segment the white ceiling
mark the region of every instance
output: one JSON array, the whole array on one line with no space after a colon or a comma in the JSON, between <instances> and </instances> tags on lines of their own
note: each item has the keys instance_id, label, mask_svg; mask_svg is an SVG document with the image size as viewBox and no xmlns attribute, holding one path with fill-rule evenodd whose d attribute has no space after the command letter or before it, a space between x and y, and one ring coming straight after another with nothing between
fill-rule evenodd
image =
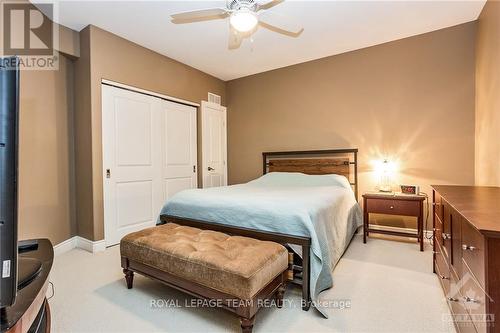
<instances>
[{"instance_id":1,"label":"white ceiling","mask_svg":"<svg viewBox=\"0 0 500 333\"><path fill-rule=\"evenodd\" d=\"M261 28L253 35L254 43L246 39L239 50L228 50L228 19L177 25L170 22L169 15L178 12L224 6L226 1L89 1L55 0L58 5L58 14L55 20L64 25L78 31L90 23L136 43L222 79L228 80L345 52L440 29L475 20L483 8L485 0L454 1L450 0L438 1L419 0L415 1L299 1L289 0L269 10L294 18L306 29L299 38L291 38Z\"/></svg>"}]
</instances>

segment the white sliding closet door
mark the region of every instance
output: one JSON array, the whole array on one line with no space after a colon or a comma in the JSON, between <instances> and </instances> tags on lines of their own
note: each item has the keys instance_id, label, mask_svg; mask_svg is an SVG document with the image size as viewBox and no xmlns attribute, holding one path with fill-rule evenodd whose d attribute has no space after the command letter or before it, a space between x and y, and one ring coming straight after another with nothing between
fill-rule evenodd
<instances>
[{"instance_id":1,"label":"white sliding closet door","mask_svg":"<svg viewBox=\"0 0 500 333\"><path fill-rule=\"evenodd\" d=\"M103 173L105 238L107 246L117 244L124 235L155 225L161 207L170 196L182 189L196 187L196 171L193 167L196 163L196 109L167 101L160 98L110 86L102 85Z\"/></svg>"},{"instance_id":2,"label":"white sliding closet door","mask_svg":"<svg viewBox=\"0 0 500 333\"><path fill-rule=\"evenodd\" d=\"M164 117L164 139L165 145L163 167L165 200L169 199L176 193L182 190L197 187L197 145L196 108L168 101L163 101L162 106Z\"/></svg>"}]
</instances>

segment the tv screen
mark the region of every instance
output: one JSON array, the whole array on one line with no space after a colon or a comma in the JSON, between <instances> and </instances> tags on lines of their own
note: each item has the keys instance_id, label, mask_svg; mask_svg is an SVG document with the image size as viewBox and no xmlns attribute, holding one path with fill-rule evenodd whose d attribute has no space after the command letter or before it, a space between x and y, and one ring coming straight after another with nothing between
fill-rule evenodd
<instances>
[{"instance_id":1,"label":"tv screen","mask_svg":"<svg viewBox=\"0 0 500 333\"><path fill-rule=\"evenodd\" d=\"M17 190L18 132L19 74L18 62L16 58L0 58L0 309L14 304L17 288L17 257L18 253L17 238Z\"/></svg>"}]
</instances>

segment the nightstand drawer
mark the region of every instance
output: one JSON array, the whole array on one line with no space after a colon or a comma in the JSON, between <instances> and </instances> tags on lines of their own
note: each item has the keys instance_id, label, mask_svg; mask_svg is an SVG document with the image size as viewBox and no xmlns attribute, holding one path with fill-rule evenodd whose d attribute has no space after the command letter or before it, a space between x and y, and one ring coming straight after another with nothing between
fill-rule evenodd
<instances>
[{"instance_id":1,"label":"nightstand drawer","mask_svg":"<svg viewBox=\"0 0 500 333\"><path fill-rule=\"evenodd\" d=\"M420 212L420 201L412 201L384 199L379 199L371 198L367 200L367 206L366 208L368 213L375 213L396 215L419 216Z\"/></svg>"}]
</instances>

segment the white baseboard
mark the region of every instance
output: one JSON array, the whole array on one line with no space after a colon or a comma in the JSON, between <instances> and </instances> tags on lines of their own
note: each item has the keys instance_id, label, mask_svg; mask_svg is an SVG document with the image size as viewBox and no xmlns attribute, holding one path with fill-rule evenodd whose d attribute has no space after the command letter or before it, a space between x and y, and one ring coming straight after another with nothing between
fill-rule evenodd
<instances>
[{"instance_id":1,"label":"white baseboard","mask_svg":"<svg viewBox=\"0 0 500 333\"><path fill-rule=\"evenodd\" d=\"M78 236L76 236L77 240L77 247L92 253L101 252L105 250L106 246L105 240L95 241L91 241L85 238Z\"/></svg>"},{"instance_id":2,"label":"white baseboard","mask_svg":"<svg viewBox=\"0 0 500 333\"><path fill-rule=\"evenodd\" d=\"M77 243L76 240L76 236L75 236L60 243L54 246L54 255L57 256L67 252L75 248Z\"/></svg>"},{"instance_id":3,"label":"white baseboard","mask_svg":"<svg viewBox=\"0 0 500 333\"><path fill-rule=\"evenodd\" d=\"M100 252L105 250L106 246L105 240L95 241L91 241L85 238L78 236L77 235L54 246L54 251L55 257L76 248L82 249L92 253Z\"/></svg>"}]
</instances>

